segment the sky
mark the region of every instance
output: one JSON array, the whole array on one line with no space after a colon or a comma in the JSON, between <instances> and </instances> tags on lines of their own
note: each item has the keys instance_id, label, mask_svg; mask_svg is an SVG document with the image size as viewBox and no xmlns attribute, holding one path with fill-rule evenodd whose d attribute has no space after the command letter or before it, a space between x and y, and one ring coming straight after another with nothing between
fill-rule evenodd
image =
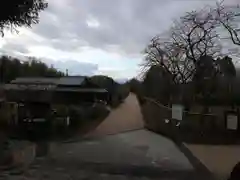
<instances>
[{"instance_id":1,"label":"sky","mask_svg":"<svg viewBox=\"0 0 240 180\"><path fill-rule=\"evenodd\" d=\"M49 6L46 10L40 13L40 23L29 28L18 28L19 33L6 32L0 43L0 49L1 53L19 57L32 56L39 58L44 62L62 71L68 70L69 74L74 75L85 75L89 76L97 74L107 75L116 79L123 79L137 77L141 71L140 65L142 62L143 56L142 52L153 36L163 33L171 26L172 22L187 11L198 9L208 4L214 4L216 0L203 0L199 1L195 0L48 0ZM228 0L228 2L235 2L238 0Z\"/></svg>"}]
</instances>

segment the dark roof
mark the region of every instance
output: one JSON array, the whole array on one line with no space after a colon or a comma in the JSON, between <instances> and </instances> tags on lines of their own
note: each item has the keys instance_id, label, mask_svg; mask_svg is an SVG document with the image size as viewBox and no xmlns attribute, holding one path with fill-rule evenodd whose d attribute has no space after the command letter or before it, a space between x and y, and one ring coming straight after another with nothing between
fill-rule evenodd
<instances>
[{"instance_id":1,"label":"dark roof","mask_svg":"<svg viewBox=\"0 0 240 180\"><path fill-rule=\"evenodd\" d=\"M78 86L82 84L87 78L83 76L69 76L67 77L58 77L54 78L42 77L24 77L18 78L15 80L11 81L11 84L50 84L70 86Z\"/></svg>"},{"instance_id":2,"label":"dark roof","mask_svg":"<svg viewBox=\"0 0 240 180\"><path fill-rule=\"evenodd\" d=\"M45 102L49 103L53 101L56 102L69 102L74 103L72 102L78 103L82 101L85 101L90 98L95 97L105 96L107 99L108 91L102 88L96 88L91 84L85 84L84 82L88 78L80 76L68 76L70 77L48 78L18 78L9 84L5 84L4 88L6 95L6 99L12 101ZM87 93L90 96L86 96Z\"/></svg>"},{"instance_id":3,"label":"dark roof","mask_svg":"<svg viewBox=\"0 0 240 180\"><path fill-rule=\"evenodd\" d=\"M57 87L56 90L58 92L62 92L60 91L65 92L63 91L72 92L82 92L97 93L107 93L108 91L104 89L96 88L69 88L63 87L65 88Z\"/></svg>"},{"instance_id":4,"label":"dark roof","mask_svg":"<svg viewBox=\"0 0 240 180\"><path fill-rule=\"evenodd\" d=\"M66 77L61 77L58 82L58 85L63 85L72 86L76 86L81 85L85 80L86 82L86 77L82 76L70 76Z\"/></svg>"},{"instance_id":5,"label":"dark roof","mask_svg":"<svg viewBox=\"0 0 240 180\"><path fill-rule=\"evenodd\" d=\"M87 79L86 77L82 76L68 76L68 77L48 78L18 78L14 80L9 84L5 84L4 89L5 90L12 90L23 91L27 90L36 91L48 91L69 92L82 92L99 93L103 93L108 92L108 91L102 88L98 88L92 87L90 84L90 87L81 87L81 86Z\"/></svg>"},{"instance_id":6,"label":"dark roof","mask_svg":"<svg viewBox=\"0 0 240 180\"><path fill-rule=\"evenodd\" d=\"M11 81L12 84L58 84L59 78L50 78L34 77L22 77Z\"/></svg>"},{"instance_id":7,"label":"dark roof","mask_svg":"<svg viewBox=\"0 0 240 180\"><path fill-rule=\"evenodd\" d=\"M60 92L79 92L102 93L107 93L108 91L104 89L98 88L81 88L63 87L59 87L55 85L33 85L15 84L6 84L5 86L5 90L23 90L21 91L29 90L33 90L39 91L43 90L48 91L50 90Z\"/></svg>"},{"instance_id":8,"label":"dark roof","mask_svg":"<svg viewBox=\"0 0 240 180\"><path fill-rule=\"evenodd\" d=\"M52 90L56 88L57 86L53 84L6 84L4 88L6 90Z\"/></svg>"}]
</instances>

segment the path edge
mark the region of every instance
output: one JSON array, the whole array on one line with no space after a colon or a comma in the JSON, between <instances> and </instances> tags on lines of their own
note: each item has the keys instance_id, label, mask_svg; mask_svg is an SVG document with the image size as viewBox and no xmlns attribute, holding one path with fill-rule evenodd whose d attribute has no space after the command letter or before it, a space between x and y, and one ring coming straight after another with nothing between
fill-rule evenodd
<instances>
[{"instance_id":1,"label":"path edge","mask_svg":"<svg viewBox=\"0 0 240 180\"><path fill-rule=\"evenodd\" d=\"M213 173L194 155L187 147L184 142L175 142L180 150L188 159L193 166L200 174L201 175L205 175L203 176L207 178L207 180L215 180Z\"/></svg>"}]
</instances>

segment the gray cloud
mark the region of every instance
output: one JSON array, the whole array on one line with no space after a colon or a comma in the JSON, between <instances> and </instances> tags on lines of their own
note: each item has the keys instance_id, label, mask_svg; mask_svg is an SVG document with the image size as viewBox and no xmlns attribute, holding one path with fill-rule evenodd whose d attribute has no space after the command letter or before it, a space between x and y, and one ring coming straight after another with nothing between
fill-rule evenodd
<instances>
[{"instance_id":1,"label":"gray cloud","mask_svg":"<svg viewBox=\"0 0 240 180\"><path fill-rule=\"evenodd\" d=\"M14 50L14 53L18 53L27 54L28 52L28 51L27 47L21 44L22 43L18 43L10 42L12 43L7 43L3 45L2 50L2 51L7 52L13 52Z\"/></svg>"},{"instance_id":2,"label":"gray cloud","mask_svg":"<svg viewBox=\"0 0 240 180\"><path fill-rule=\"evenodd\" d=\"M85 1L73 0L49 0L49 6L45 11L40 14L40 23L34 26L32 30L35 34L39 35L45 39L41 44L46 46L50 46L56 49L67 51L77 51L80 47L87 46L103 49L108 51L113 49L108 46L118 46L114 50L128 55L139 54L153 36L167 30L171 24L173 19L177 18L185 12L204 6L204 4L213 4L215 0L202 1L178 0L150 0L152 1L144 0L89 0ZM95 21L100 25L97 27L88 26L88 21Z\"/></svg>"},{"instance_id":3,"label":"gray cloud","mask_svg":"<svg viewBox=\"0 0 240 180\"><path fill-rule=\"evenodd\" d=\"M79 62L75 60L69 60L69 59L58 61L57 62L51 59L42 59L42 61L46 63L48 66L52 66L57 69L63 72L66 72L67 68L68 70L69 75L82 75L91 76L97 73L98 71L98 65L90 63Z\"/></svg>"},{"instance_id":4,"label":"gray cloud","mask_svg":"<svg viewBox=\"0 0 240 180\"><path fill-rule=\"evenodd\" d=\"M121 55L120 58L130 60L137 56L140 62L141 60L140 54L151 38L156 35L164 32L170 27L173 19L177 18L187 11L189 11L200 8L207 4L214 4L216 0L207 0L205 1L199 0L125 0L49 0L49 6L45 11L40 14L40 23L33 26L30 34L16 35L20 38L6 38L5 42L0 51L3 52L9 52L9 54L29 54L34 55L31 50L35 47L51 47L49 48L38 48L37 53L49 65L54 64L55 67L62 70L69 69L70 73L77 74L90 75L94 74L101 69L101 64L95 64L79 62L85 60L78 58L76 54L84 51L82 47L86 47L90 49L96 48L102 50L108 51L113 51ZM118 75L133 74L134 68L130 69L126 72L121 70L121 66L119 70L112 70L105 73ZM47 57L57 60L65 58L65 61L53 61L41 56L43 50L52 55ZM62 56L55 53L63 51L69 52ZM228 2L236 2L239 0L228 0ZM69 59L75 59L79 61L66 59L69 54ZM51 48L58 50L53 53ZM104 59L100 57L94 57L95 58ZM112 64L115 64L113 59ZM105 66L107 64L105 60Z\"/></svg>"},{"instance_id":5,"label":"gray cloud","mask_svg":"<svg viewBox=\"0 0 240 180\"><path fill-rule=\"evenodd\" d=\"M41 14L40 24L34 27L34 32L46 38L54 48L67 50L76 48L87 45L98 48L110 50L107 47L112 45L119 46L119 49L129 54L138 54L144 48L147 43L153 36L166 30L170 25L173 18L176 18L183 13L204 4L199 1L184 1L140 0L118 0L114 1L110 0L106 0L100 1L96 0L80 1L75 0L70 1L66 0L49 0L49 8ZM93 19L99 23L99 27L93 28L87 26L87 21Z\"/></svg>"}]
</instances>

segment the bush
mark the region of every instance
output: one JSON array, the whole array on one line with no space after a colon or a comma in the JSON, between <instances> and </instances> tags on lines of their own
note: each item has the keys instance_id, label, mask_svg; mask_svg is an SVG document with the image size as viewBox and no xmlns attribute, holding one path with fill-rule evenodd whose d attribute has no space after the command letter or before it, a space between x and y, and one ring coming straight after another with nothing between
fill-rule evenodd
<instances>
[{"instance_id":1,"label":"bush","mask_svg":"<svg viewBox=\"0 0 240 180\"><path fill-rule=\"evenodd\" d=\"M83 125L87 123L89 123L89 121L91 121L104 118L109 114L109 110L107 110L106 106L98 103L94 105L92 104L88 104L81 106L71 106L69 109L69 113L71 121L70 127L74 128L78 128Z\"/></svg>"},{"instance_id":2,"label":"bush","mask_svg":"<svg viewBox=\"0 0 240 180\"><path fill-rule=\"evenodd\" d=\"M106 117L109 113L109 111L106 107L105 105L101 104L96 104L90 109L92 110L91 117L92 120L98 119L102 119Z\"/></svg>"},{"instance_id":3,"label":"bush","mask_svg":"<svg viewBox=\"0 0 240 180\"><path fill-rule=\"evenodd\" d=\"M16 113L14 110L13 106L12 104L3 102L1 105L0 110L0 130L5 130L3 131L7 130L8 127L12 121L11 120L13 119L13 115L17 114Z\"/></svg>"},{"instance_id":4,"label":"bush","mask_svg":"<svg viewBox=\"0 0 240 180\"><path fill-rule=\"evenodd\" d=\"M121 84L123 85L119 85L118 90L119 99L121 100L121 101L125 99L129 96L130 90L129 86L127 85L129 84Z\"/></svg>"},{"instance_id":5,"label":"bush","mask_svg":"<svg viewBox=\"0 0 240 180\"><path fill-rule=\"evenodd\" d=\"M77 128L78 128L84 124L87 120L88 116L88 111L86 111L86 107L76 106L70 106L69 109L70 123L70 127L74 129Z\"/></svg>"},{"instance_id":6,"label":"bush","mask_svg":"<svg viewBox=\"0 0 240 180\"><path fill-rule=\"evenodd\" d=\"M146 101L146 100L143 96L139 95L137 95L137 98L140 105L143 105Z\"/></svg>"},{"instance_id":7,"label":"bush","mask_svg":"<svg viewBox=\"0 0 240 180\"><path fill-rule=\"evenodd\" d=\"M111 101L109 105L113 108L117 108L121 103L120 99L117 93L113 94L111 97Z\"/></svg>"},{"instance_id":8,"label":"bush","mask_svg":"<svg viewBox=\"0 0 240 180\"><path fill-rule=\"evenodd\" d=\"M110 106L114 108L119 106L123 101L129 94L129 92L130 92L128 83L124 84L120 84L114 81L112 78L105 76L97 75L99 76L93 76L89 78L89 81L92 82L97 85L101 88L102 88L106 89L109 93L110 97L110 99L108 103Z\"/></svg>"}]
</instances>

